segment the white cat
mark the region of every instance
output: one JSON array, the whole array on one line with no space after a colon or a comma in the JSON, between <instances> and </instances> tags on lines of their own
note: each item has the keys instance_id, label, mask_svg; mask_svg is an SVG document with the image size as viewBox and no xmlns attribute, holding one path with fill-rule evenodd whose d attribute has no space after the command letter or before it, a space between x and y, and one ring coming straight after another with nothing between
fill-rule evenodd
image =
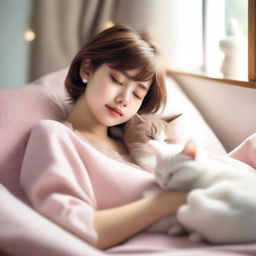
<instances>
[{"instance_id":1,"label":"white cat","mask_svg":"<svg viewBox=\"0 0 256 256\"><path fill-rule=\"evenodd\" d=\"M190 231L189 239L192 241L199 241L204 240L216 244L239 243L256 243L256 198L255 200L256 191L255 187L249 187L246 189L238 183L225 180L225 181L218 182L214 185L206 189L196 189L189 193L186 205L180 207L177 213L177 220Z\"/></svg>"},{"instance_id":2,"label":"white cat","mask_svg":"<svg viewBox=\"0 0 256 256\"><path fill-rule=\"evenodd\" d=\"M151 139L148 144L154 151L157 157L157 163L154 172L158 184L164 189L170 189L175 190L179 189L184 190L191 190L195 188L205 188L217 182L225 180L234 181L242 186L246 188L249 184L254 185L256 176L254 171L249 171L248 165L242 162L225 155L218 155L207 152L196 147L195 143L189 140L185 145L181 144L168 145L160 143Z\"/></svg>"},{"instance_id":3,"label":"white cat","mask_svg":"<svg viewBox=\"0 0 256 256\"><path fill-rule=\"evenodd\" d=\"M162 189L181 190L191 191L188 196L187 204L179 208L177 214L178 221L189 230L190 234L189 238L193 241L199 241L203 239L212 243L235 243L256 242L256 175L248 165L227 156L220 156L207 154L203 150L199 150L191 140L184 145L179 144L175 145L168 145L151 140L147 143L155 152L157 156L157 162L154 173L157 182ZM173 221L174 217L171 215L171 233L175 234L181 232L182 228Z\"/></svg>"}]
</instances>

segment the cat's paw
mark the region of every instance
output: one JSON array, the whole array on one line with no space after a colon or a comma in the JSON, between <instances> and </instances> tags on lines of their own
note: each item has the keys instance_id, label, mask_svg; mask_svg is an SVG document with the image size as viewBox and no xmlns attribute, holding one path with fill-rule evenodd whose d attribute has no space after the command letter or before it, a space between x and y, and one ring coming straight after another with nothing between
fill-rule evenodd
<instances>
[{"instance_id":1,"label":"cat's paw","mask_svg":"<svg viewBox=\"0 0 256 256\"><path fill-rule=\"evenodd\" d=\"M185 231L185 230L181 225L177 224L178 225L175 225L168 230L168 234L172 235L173 236L179 235L184 233Z\"/></svg>"}]
</instances>

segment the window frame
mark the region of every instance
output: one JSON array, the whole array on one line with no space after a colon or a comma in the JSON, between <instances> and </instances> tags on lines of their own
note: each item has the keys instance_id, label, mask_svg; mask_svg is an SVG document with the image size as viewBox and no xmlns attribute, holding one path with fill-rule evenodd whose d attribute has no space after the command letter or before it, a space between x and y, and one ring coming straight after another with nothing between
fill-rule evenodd
<instances>
[{"instance_id":1,"label":"window frame","mask_svg":"<svg viewBox=\"0 0 256 256\"><path fill-rule=\"evenodd\" d=\"M169 69L167 70L167 74L174 75L182 75L196 77L211 80L227 83L233 85L256 89L256 0L248 0L248 78L247 80L243 80L229 79L210 76L206 73L202 71L203 72L194 72L180 71Z\"/></svg>"},{"instance_id":2,"label":"window frame","mask_svg":"<svg viewBox=\"0 0 256 256\"><path fill-rule=\"evenodd\" d=\"M256 83L256 0L249 0L248 7L248 75L249 81Z\"/></svg>"}]
</instances>

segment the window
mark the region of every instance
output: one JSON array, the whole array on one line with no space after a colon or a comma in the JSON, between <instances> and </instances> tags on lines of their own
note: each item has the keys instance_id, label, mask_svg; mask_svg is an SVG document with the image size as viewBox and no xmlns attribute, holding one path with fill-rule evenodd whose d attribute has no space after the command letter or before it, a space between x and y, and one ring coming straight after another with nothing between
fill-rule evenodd
<instances>
[{"instance_id":1,"label":"window","mask_svg":"<svg viewBox=\"0 0 256 256\"><path fill-rule=\"evenodd\" d=\"M203 10L204 14L204 47L204 71L210 76L221 77L229 79L246 80L248 72L247 64L248 62L248 28L247 24L248 18L248 1L230 0L204 0L204 6Z\"/></svg>"},{"instance_id":2,"label":"window","mask_svg":"<svg viewBox=\"0 0 256 256\"><path fill-rule=\"evenodd\" d=\"M221 79L231 83L256 88L256 11L256 0L201 0L201 6L197 0L192 0L193 3L202 8L201 13L202 26L193 27L188 22L186 30L190 32L190 40L186 47L191 51L191 57L179 55L180 65L172 62L169 66L170 70L179 73L187 74L214 79ZM192 8L189 15L184 17L188 20L200 20L197 13L196 17ZM196 43L190 31L194 32L194 36L199 39ZM181 64L187 62L188 57L190 66ZM184 7L189 2L183 1ZM197 49L202 49L200 54ZM201 32L202 37L198 36ZM194 44L191 48L191 43Z\"/></svg>"},{"instance_id":3,"label":"window","mask_svg":"<svg viewBox=\"0 0 256 256\"><path fill-rule=\"evenodd\" d=\"M132 26L142 28L149 30L163 50L167 66L170 72L203 77L210 79L222 79L229 83L252 87L256 88L256 74L255 70L256 66L256 0L149 0L141 0L119 1L126 5L125 11L116 18L115 23L123 22L123 17L126 17L126 22ZM223 62L232 48L232 43L226 43L232 38L235 49L230 56L223 67ZM124 16L132 10L136 14L129 17Z\"/></svg>"}]
</instances>

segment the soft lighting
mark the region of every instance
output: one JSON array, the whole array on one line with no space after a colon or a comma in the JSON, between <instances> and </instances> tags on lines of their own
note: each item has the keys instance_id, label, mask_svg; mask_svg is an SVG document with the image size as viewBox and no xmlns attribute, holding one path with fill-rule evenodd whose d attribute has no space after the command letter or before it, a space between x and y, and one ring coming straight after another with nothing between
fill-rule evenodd
<instances>
[{"instance_id":1,"label":"soft lighting","mask_svg":"<svg viewBox=\"0 0 256 256\"><path fill-rule=\"evenodd\" d=\"M36 36L33 30L31 29L27 29L24 34L24 39L28 42L32 42L35 38Z\"/></svg>"},{"instance_id":2,"label":"soft lighting","mask_svg":"<svg viewBox=\"0 0 256 256\"><path fill-rule=\"evenodd\" d=\"M115 24L111 21L108 21L104 24L103 29L106 29L111 27Z\"/></svg>"}]
</instances>

